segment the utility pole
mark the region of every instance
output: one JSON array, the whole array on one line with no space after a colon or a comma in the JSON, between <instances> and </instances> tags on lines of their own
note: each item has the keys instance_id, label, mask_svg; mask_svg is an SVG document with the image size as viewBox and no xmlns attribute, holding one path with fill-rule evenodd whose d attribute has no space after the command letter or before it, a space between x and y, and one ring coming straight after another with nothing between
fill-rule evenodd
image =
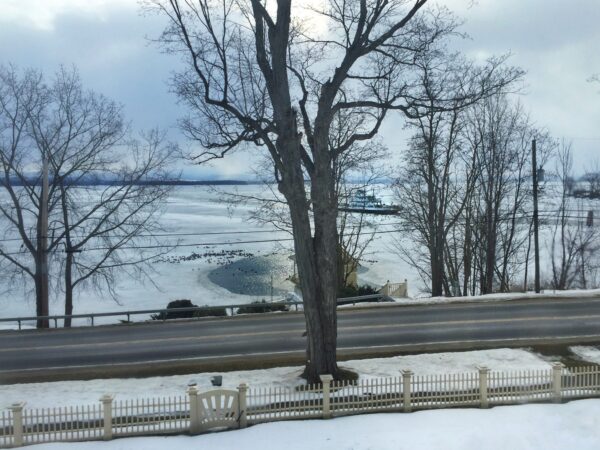
<instances>
[{"instance_id":1,"label":"utility pole","mask_svg":"<svg viewBox=\"0 0 600 450\"><path fill-rule=\"evenodd\" d=\"M535 288L535 292L540 294L540 268L539 245L539 222L538 199L538 179L537 156L536 140L532 140L532 159L533 193L533 217L534 239Z\"/></svg>"},{"instance_id":2,"label":"utility pole","mask_svg":"<svg viewBox=\"0 0 600 450\"><path fill-rule=\"evenodd\" d=\"M38 313L39 316L49 316L49 291L48 258L48 203L49 179L48 156L45 150L43 153L42 174L42 190L40 198L40 223L39 262L40 303ZM37 328L49 328L49 319L37 320Z\"/></svg>"}]
</instances>

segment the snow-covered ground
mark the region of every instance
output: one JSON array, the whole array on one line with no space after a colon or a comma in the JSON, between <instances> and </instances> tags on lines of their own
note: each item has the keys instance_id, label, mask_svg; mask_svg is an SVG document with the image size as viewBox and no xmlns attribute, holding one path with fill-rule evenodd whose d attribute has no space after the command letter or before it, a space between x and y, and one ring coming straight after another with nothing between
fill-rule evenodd
<instances>
[{"instance_id":1,"label":"snow-covered ground","mask_svg":"<svg viewBox=\"0 0 600 450\"><path fill-rule=\"evenodd\" d=\"M424 304L459 303L472 302L489 302L500 301L521 300L528 299L533 300L543 298L543 299L554 298L576 299L595 298L600 298L600 289L591 289L587 290L566 290L562 291L550 290L544 290L539 294L533 292L521 293L517 292L513 293L498 293L486 295L459 297L431 297L409 298L399 298L395 299L396 303L407 305Z\"/></svg>"},{"instance_id":2,"label":"snow-covered ground","mask_svg":"<svg viewBox=\"0 0 600 450\"><path fill-rule=\"evenodd\" d=\"M545 404L496 407L488 410L472 409L455 409L424 411L407 414L392 413L355 416L325 420L312 420L271 423L253 426L245 429L202 435L194 437L186 436L119 439L107 442L45 444L33 447L37 450L138 450L188 449L251 450L285 449L290 450L452 450L508 450L562 450L566 449L593 450L600 448L600 400L581 400L559 405Z\"/></svg>"},{"instance_id":3,"label":"snow-covered ground","mask_svg":"<svg viewBox=\"0 0 600 450\"><path fill-rule=\"evenodd\" d=\"M7 385L0 385L0 410L16 402L27 401L27 407L49 407L88 404L97 403L102 394L113 394L118 399L128 399L184 395L189 383L196 383L201 390L211 389L210 378L218 373L200 373L196 374L138 379L101 379L85 381L71 381ZM365 379L400 376L401 370L409 369L418 375L431 375L445 373L460 373L476 371L478 366L484 365L495 371L527 370L546 369L551 367L550 363L533 353L519 349L494 349L491 350L399 356L395 357L346 361L339 364L358 373L361 379ZM302 367L282 367L263 370L223 372L223 387L235 388L243 382L252 387L283 386L294 386L305 382L300 377Z\"/></svg>"},{"instance_id":4,"label":"snow-covered ground","mask_svg":"<svg viewBox=\"0 0 600 450\"><path fill-rule=\"evenodd\" d=\"M600 364L600 350L598 347L590 346L573 346L569 348L571 352L583 360L598 364Z\"/></svg>"}]
</instances>

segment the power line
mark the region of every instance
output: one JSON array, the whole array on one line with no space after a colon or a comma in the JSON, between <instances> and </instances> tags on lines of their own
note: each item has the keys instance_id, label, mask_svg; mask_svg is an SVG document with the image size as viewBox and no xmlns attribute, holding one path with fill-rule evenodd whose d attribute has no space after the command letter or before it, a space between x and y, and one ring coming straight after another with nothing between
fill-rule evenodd
<instances>
[{"instance_id":1,"label":"power line","mask_svg":"<svg viewBox=\"0 0 600 450\"><path fill-rule=\"evenodd\" d=\"M166 233L140 234L135 236L142 238L146 237L148 238L157 237L175 237L198 236L238 234L256 234L265 233L282 232L285 230L271 229L272 230L238 231L207 232L193 233ZM109 237L118 238L127 237L130 235L113 235L99 233L97 237ZM0 242L4 242L21 241L21 238L9 238L5 239L0 239ZM84 238L88 235L71 235L72 238Z\"/></svg>"},{"instance_id":2,"label":"power line","mask_svg":"<svg viewBox=\"0 0 600 450\"><path fill-rule=\"evenodd\" d=\"M275 239L232 241L204 242L190 243L171 243L147 245L138 245L118 247L117 250L131 250L135 249L139 250L169 248L184 248L208 246L252 244L264 243L287 242L293 241L293 238L281 238ZM145 234L134 236L138 238L148 238L169 237L235 235L274 233L286 232L280 229L270 229L268 230L238 230L215 232L181 233L167 233ZM391 230L385 230L365 231L364 235L375 235L415 231L414 227L404 222L389 222L387 223L380 223L376 226L393 226L398 227ZM524 219L532 219L531 212L522 212L513 217L510 213L495 220L502 222ZM545 219L553 219L557 218L556 211L542 211L539 216ZM83 251L102 251L114 250L114 247L90 247L81 249ZM586 220L588 216L570 215L566 215L561 218L569 219ZM30 254L27 250L15 252L4 253L5 256L13 256ZM9 238L5 239L0 239L0 242L18 242L23 240L20 238ZM125 235L100 235L97 237L116 238L128 237ZM485 218L481 218L477 220L470 219L469 223L476 225L476 224L485 222ZM458 223L464 224L467 222L465 218L461 218ZM370 228L368 224L364 227Z\"/></svg>"},{"instance_id":3,"label":"power line","mask_svg":"<svg viewBox=\"0 0 600 450\"><path fill-rule=\"evenodd\" d=\"M209 232L183 233L156 233L148 234L150 233L136 235L135 237L144 238L169 237L182 237L201 236L224 235L262 234L267 233L277 233L288 232L285 230L273 228L274 229L262 230L239 230L231 231ZM127 237L130 235L106 234L99 233L97 237L103 237L118 238ZM0 239L0 242L15 242L22 241L22 238L7 238L3 239ZM391 223L381 223L376 226L392 226L401 225L404 223L398 222L393 222ZM88 235L70 235L74 238L84 238Z\"/></svg>"},{"instance_id":4,"label":"power line","mask_svg":"<svg viewBox=\"0 0 600 450\"><path fill-rule=\"evenodd\" d=\"M171 243L147 245L139 245L118 247L117 250L141 250L158 249L202 247L251 244L288 242L293 241L293 238L281 238L275 239L232 241L203 242L189 243ZM384 224L388 225L402 226L391 230L377 230L369 232L365 232L365 235L379 235L415 231L415 228L407 224L399 222ZM102 251L115 250L115 247L90 247L86 248L82 248L81 251ZM253 232L215 232L213 233L207 233L189 234L192 235L238 234L251 233ZM30 252L25 251L20 252L4 253L7 256L25 255ZM513 217L499 217L497 221L512 221ZM588 217L581 216L565 216L565 218L574 218L584 220ZM529 216L516 216L515 219L524 218L532 218ZM479 222L483 223L484 221L471 221L469 222L475 224ZM265 232L273 232L274 230L258 230ZM466 223L466 219L462 219L460 223ZM557 216L553 215L548 217L554 218ZM282 230L275 230L276 231L284 231Z\"/></svg>"},{"instance_id":5,"label":"power line","mask_svg":"<svg viewBox=\"0 0 600 450\"><path fill-rule=\"evenodd\" d=\"M177 233L156 233L135 235L136 238L184 237L212 236L225 235L237 235L275 233L282 233L288 231L280 229L269 229L267 230L238 230L215 232ZM529 212L524 212L513 216L509 213L496 219L499 221L510 221L514 219L531 219L533 215ZM380 223L375 226L380 227L384 227L395 226L411 228L410 224L403 222L389 222L387 223ZM557 218L557 211L540 211L539 217L543 218ZM101 238L125 238L130 235L108 234L100 234L96 237ZM587 215L564 215L563 218L570 219L587 220ZM22 242L22 237L0 239L0 242ZM384 231L364 232L366 233L383 234L402 230L394 229L396 230ZM479 219L471 219L470 223L476 224L486 222L484 217ZM84 238L89 237L86 235L72 235L73 238ZM219 245L220 243L202 243L197 245ZM365 224L363 228L371 228L370 224ZM254 241L234 241L241 243L247 242L250 243ZM462 219L458 222L465 223L466 219ZM197 244L185 244L185 246L191 246ZM576 210L567 210L574 212L580 212ZM168 246L177 246L177 244L173 244ZM137 246L134 248L141 248Z\"/></svg>"},{"instance_id":6,"label":"power line","mask_svg":"<svg viewBox=\"0 0 600 450\"><path fill-rule=\"evenodd\" d=\"M137 238L184 237L210 236L227 235L234 235L283 233L288 231L281 229L274 228L265 230L264 229L256 230L237 230L209 232L179 233L174 232L162 233L148 233L136 235ZM553 218L557 217L557 210L540 210L539 217ZM383 222L376 225L377 227L386 226L402 226L407 224L404 222ZM97 237L116 238L122 238L127 237L130 235L118 234L105 234L99 233ZM514 217L517 219L526 219L532 217L532 213L527 211L519 213ZM21 242L22 238L18 237L2 238L0 242ZM585 220L588 216L568 215L564 218ZM506 215L497 219L501 221L510 220L513 218L511 213L506 213ZM70 237L77 238L87 238L89 235L73 234ZM581 213L582 211L576 209L564 210L567 212ZM365 229L372 226L369 224L364 224ZM471 220L471 224L478 222ZM482 223L486 219L480 219ZM35 238L30 239L35 240Z\"/></svg>"},{"instance_id":7,"label":"power line","mask_svg":"<svg viewBox=\"0 0 600 450\"><path fill-rule=\"evenodd\" d=\"M167 248L183 248L208 246L227 245L255 244L260 243L265 243L288 242L293 241L293 238L286 238L284 239L274 239L256 240L236 241L204 242L181 244L177 244L173 243L169 244L142 245L117 247L118 250L141 250ZM90 247L81 249L83 251L105 251L114 249L114 247ZM395 233L403 230L393 229L395 230L375 231L367 234L384 234ZM4 253L5 256L25 255L29 253L27 250L22 252Z\"/></svg>"}]
</instances>

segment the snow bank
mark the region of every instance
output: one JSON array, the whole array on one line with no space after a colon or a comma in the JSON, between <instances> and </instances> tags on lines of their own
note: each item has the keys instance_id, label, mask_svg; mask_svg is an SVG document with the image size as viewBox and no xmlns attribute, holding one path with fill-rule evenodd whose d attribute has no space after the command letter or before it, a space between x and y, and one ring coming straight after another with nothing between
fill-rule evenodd
<instances>
[{"instance_id":1,"label":"snow bank","mask_svg":"<svg viewBox=\"0 0 600 450\"><path fill-rule=\"evenodd\" d=\"M503 293L475 296L451 297L429 297L407 298L394 298L396 303L408 305L436 304L451 303L482 302L490 302L518 300L540 299L575 299L600 298L600 289L594 289L592 290L568 290L562 291L550 290L546 290L538 294L533 292L521 293Z\"/></svg>"},{"instance_id":2,"label":"snow bank","mask_svg":"<svg viewBox=\"0 0 600 450\"><path fill-rule=\"evenodd\" d=\"M51 407L63 405L94 404L104 394L113 394L119 399L145 398L159 396L178 396L184 394L189 383L196 383L201 390L207 390L211 388L210 378L218 373L205 373L136 379L106 379L6 385L0 385L0 409L6 408L13 403L27 401L27 407ZM402 369L409 369L419 375L468 372L477 370L477 366L484 365L493 370L502 371L544 369L551 367L549 363L532 353L518 349L495 349L491 350L399 356L395 357L347 361L339 364L357 372L362 379L399 376ZM223 387L235 388L244 381L252 387L279 386L294 386L305 382L300 377L302 367L281 367L263 370L223 372Z\"/></svg>"},{"instance_id":3,"label":"snow bank","mask_svg":"<svg viewBox=\"0 0 600 450\"><path fill-rule=\"evenodd\" d=\"M0 331L5 330L18 330L18 324L16 323L10 323L6 322L8 323L0 323ZM37 328L33 325L22 324L21 328L22 330L29 329L35 329Z\"/></svg>"},{"instance_id":4,"label":"snow bank","mask_svg":"<svg viewBox=\"0 0 600 450\"><path fill-rule=\"evenodd\" d=\"M597 347L587 346L573 346L569 348L569 350L583 360L598 364L600 364L600 351Z\"/></svg>"},{"instance_id":5,"label":"snow bank","mask_svg":"<svg viewBox=\"0 0 600 450\"><path fill-rule=\"evenodd\" d=\"M497 407L488 410L470 409L456 409L425 411L408 414L374 414L324 420L299 421L262 424L245 429L192 437L186 436L121 439L107 442L45 444L33 447L37 450L64 449L99 450L161 450L167 448L172 450L196 448L202 449L237 450L242 448L246 450L284 449L289 450L371 450L455 450L504 450L509 449L530 450L563 450L569 448L581 450L595 450L600 447L600 400L581 400L562 405L528 405Z\"/></svg>"},{"instance_id":6,"label":"snow bank","mask_svg":"<svg viewBox=\"0 0 600 450\"><path fill-rule=\"evenodd\" d=\"M476 371L478 366L485 366L495 371L531 370L546 369L550 368L551 364L535 354L522 349L494 349L490 350L459 352L451 352L400 356L388 358L381 358L349 361L340 363L341 366L350 368L358 373L363 378L374 378L398 376L403 369L409 369L418 375L431 375L445 373L459 373Z\"/></svg>"}]
</instances>

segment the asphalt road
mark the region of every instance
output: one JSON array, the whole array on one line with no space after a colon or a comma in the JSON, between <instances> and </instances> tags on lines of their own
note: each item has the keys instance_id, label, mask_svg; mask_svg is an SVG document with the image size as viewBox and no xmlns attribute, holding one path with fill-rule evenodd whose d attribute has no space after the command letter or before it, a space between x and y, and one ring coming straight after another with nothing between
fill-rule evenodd
<instances>
[{"instance_id":1,"label":"asphalt road","mask_svg":"<svg viewBox=\"0 0 600 450\"><path fill-rule=\"evenodd\" d=\"M236 368L256 368L288 363L301 363L305 346L303 313L280 313L209 319L63 329L11 331L0 332L0 383L54 379L89 378L108 376L137 376L188 372L194 370L226 370ZM600 342L600 299L541 300L413 306L379 305L370 308L340 309L338 317L339 354L342 358L376 356L422 351L452 350L559 343Z\"/></svg>"}]
</instances>

